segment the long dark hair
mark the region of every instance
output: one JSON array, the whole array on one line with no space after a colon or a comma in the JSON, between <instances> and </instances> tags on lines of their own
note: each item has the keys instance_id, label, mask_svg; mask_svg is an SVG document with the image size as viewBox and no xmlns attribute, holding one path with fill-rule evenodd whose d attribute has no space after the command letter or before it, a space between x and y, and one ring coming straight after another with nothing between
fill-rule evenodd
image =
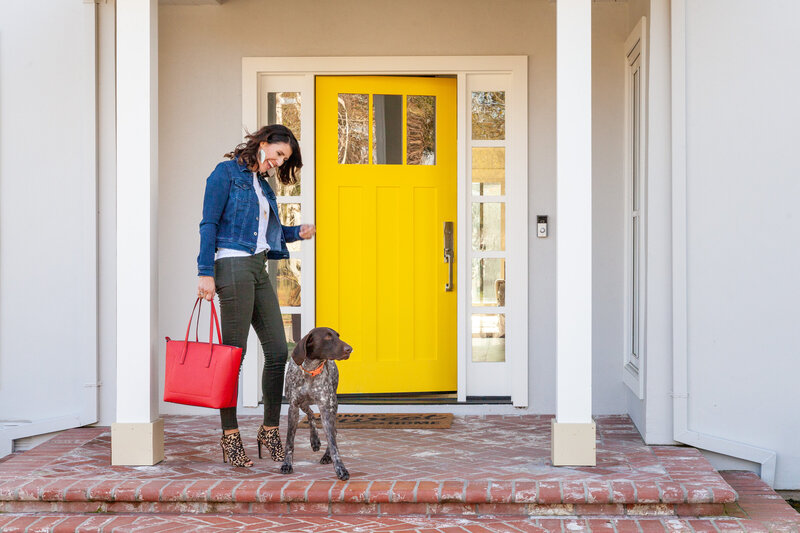
<instances>
[{"instance_id":1,"label":"long dark hair","mask_svg":"<svg viewBox=\"0 0 800 533\"><path fill-rule=\"evenodd\" d=\"M289 144L292 154L277 170L277 176L280 182L286 185L297 183L297 173L303 165L299 144L295 136L289 128L279 124L274 124L263 127L254 133L245 135L245 142L237 145L233 151L224 155L229 159L236 159L238 163L251 168L258 167L257 153L261 142L272 144L283 142Z\"/></svg>"}]
</instances>

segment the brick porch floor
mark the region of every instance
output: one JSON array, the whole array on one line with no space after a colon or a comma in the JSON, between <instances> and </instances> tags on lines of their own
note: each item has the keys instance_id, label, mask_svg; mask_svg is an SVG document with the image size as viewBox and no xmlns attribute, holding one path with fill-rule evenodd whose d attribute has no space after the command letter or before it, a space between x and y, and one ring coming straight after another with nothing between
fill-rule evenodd
<instances>
[{"instance_id":1,"label":"brick porch floor","mask_svg":"<svg viewBox=\"0 0 800 533\"><path fill-rule=\"evenodd\" d=\"M33 449L0 462L0 512L0 526L8 530L47 530L57 524L63 531L79 524L86 530L179 530L352 531L518 531L717 531L800 531L800 516L752 474L720 476L696 449L685 447L651 447L644 445L632 422L625 416L598 416L597 467L553 467L549 460L550 416L457 416L451 429L423 430L340 430L340 451L352 477L346 483L336 480L332 466L317 464L322 452L311 452L306 431L298 431L293 475L279 474L279 463L256 459L255 434L259 421L256 417L239 417L246 447L256 464L254 468L231 468L220 461L218 417L165 417L166 461L152 467L110 467L110 429L103 427L70 430Z\"/></svg>"}]
</instances>

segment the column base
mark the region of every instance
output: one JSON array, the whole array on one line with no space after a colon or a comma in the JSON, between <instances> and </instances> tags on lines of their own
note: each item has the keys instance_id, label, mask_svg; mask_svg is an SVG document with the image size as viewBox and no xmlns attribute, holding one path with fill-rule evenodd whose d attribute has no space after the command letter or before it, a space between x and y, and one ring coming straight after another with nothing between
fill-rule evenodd
<instances>
[{"instance_id":1,"label":"column base","mask_svg":"<svg viewBox=\"0 0 800 533\"><path fill-rule=\"evenodd\" d=\"M554 417L551 422L551 461L554 466L596 466L596 426L594 422L588 423L558 423Z\"/></svg>"},{"instance_id":2,"label":"column base","mask_svg":"<svg viewBox=\"0 0 800 533\"><path fill-rule=\"evenodd\" d=\"M146 423L111 423L111 447L112 455L111 464L131 466L154 465L164 460L164 420L160 418L152 422Z\"/></svg>"}]
</instances>

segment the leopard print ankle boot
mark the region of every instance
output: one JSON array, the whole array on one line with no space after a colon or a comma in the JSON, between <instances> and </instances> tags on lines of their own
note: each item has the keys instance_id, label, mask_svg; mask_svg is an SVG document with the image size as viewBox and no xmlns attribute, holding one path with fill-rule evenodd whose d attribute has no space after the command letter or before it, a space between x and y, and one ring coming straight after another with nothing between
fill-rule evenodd
<instances>
[{"instance_id":1,"label":"leopard print ankle boot","mask_svg":"<svg viewBox=\"0 0 800 533\"><path fill-rule=\"evenodd\" d=\"M254 464L248 457L245 452L239 431L228 434L223 434L220 443L223 453L223 462L230 460L231 465L237 467L249 467Z\"/></svg>"},{"instance_id":2,"label":"leopard print ankle boot","mask_svg":"<svg viewBox=\"0 0 800 533\"><path fill-rule=\"evenodd\" d=\"M273 461L284 461L285 456L278 428L274 428L266 430L263 425L259 429L257 436L259 458L262 458L262 445L267 448Z\"/></svg>"}]
</instances>

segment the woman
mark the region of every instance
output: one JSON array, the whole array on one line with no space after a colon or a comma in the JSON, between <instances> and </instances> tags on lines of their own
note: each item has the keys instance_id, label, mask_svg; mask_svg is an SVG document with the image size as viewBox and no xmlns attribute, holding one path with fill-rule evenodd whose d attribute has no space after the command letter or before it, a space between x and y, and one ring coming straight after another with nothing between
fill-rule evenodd
<instances>
[{"instance_id":1,"label":"woman","mask_svg":"<svg viewBox=\"0 0 800 533\"><path fill-rule=\"evenodd\" d=\"M298 143L292 132L282 125L270 125L246 137L246 141L224 156L231 160L219 163L207 180L200 226L200 252L198 258L198 296L210 300L219 293L223 344L242 347L244 357L249 329L252 324L261 342L265 358L262 380L264 411L263 424L256 433L260 458L262 445L266 447L275 462L284 458L278 427L284 379L284 369L288 354L280 308L265 267L266 259L284 259L290 257L285 243L310 238L315 234L315 225L283 226L279 221L275 196L267 181L267 176L274 176L285 185L295 183L302 161ZM236 407L220 409L223 434L221 440L224 461L230 459L232 466L253 466L244 451L236 416Z\"/></svg>"}]
</instances>

